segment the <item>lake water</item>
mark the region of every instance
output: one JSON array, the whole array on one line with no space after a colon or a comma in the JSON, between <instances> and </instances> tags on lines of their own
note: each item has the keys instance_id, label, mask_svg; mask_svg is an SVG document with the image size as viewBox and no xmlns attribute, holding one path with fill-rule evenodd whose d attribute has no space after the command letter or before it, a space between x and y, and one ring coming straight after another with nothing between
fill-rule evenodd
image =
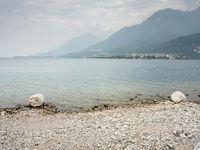
<instances>
[{"instance_id":1,"label":"lake water","mask_svg":"<svg viewBox=\"0 0 200 150\"><path fill-rule=\"evenodd\" d=\"M172 91L179 90L191 94L196 92L200 92L200 60L142 60L120 59L0 59L0 107L8 107L20 104L27 104L27 101L30 95L37 93L41 93L45 95L46 100L60 106L67 107L71 107L88 106L96 104L105 103L109 102L110 103L126 101L135 96L140 95L146 98L157 95L157 94L166 96L171 95Z\"/></svg>"}]
</instances>

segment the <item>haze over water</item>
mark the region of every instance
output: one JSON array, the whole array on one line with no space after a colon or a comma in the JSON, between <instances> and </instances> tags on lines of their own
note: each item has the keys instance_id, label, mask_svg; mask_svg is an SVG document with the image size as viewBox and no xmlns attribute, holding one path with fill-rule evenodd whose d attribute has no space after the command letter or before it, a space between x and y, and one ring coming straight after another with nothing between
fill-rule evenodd
<instances>
[{"instance_id":1,"label":"haze over water","mask_svg":"<svg viewBox=\"0 0 200 150\"><path fill-rule=\"evenodd\" d=\"M110 103L126 101L137 95L141 95L146 98L157 95L168 96L175 90L180 90L186 93L191 93L195 90L199 90L200 80L200 60L139 60L107 59L0 59L0 107L8 107L20 104L27 104L29 96L36 93L40 93L44 94L47 101L63 107L82 106L88 106L103 103Z\"/></svg>"}]
</instances>

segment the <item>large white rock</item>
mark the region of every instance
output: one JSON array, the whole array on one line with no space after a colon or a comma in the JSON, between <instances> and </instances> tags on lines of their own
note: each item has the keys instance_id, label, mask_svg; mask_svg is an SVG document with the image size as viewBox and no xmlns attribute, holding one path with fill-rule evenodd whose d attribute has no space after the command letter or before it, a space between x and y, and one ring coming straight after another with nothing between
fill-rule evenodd
<instances>
[{"instance_id":1,"label":"large white rock","mask_svg":"<svg viewBox=\"0 0 200 150\"><path fill-rule=\"evenodd\" d=\"M186 97L183 93L179 91L174 91L176 92L173 92L171 96L171 100L175 103L179 103L183 101L186 101L187 98Z\"/></svg>"},{"instance_id":2,"label":"large white rock","mask_svg":"<svg viewBox=\"0 0 200 150\"><path fill-rule=\"evenodd\" d=\"M44 103L44 95L40 94L35 94L31 96L30 95L29 101L29 105L33 107L35 107L42 106Z\"/></svg>"},{"instance_id":3,"label":"large white rock","mask_svg":"<svg viewBox=\"0 0 200 150\"><path fill-rule=\"evenodd\" d=\"M200 150L200 143L199 143L195 146L194 150Z\"/></svg>"}]
</instances>

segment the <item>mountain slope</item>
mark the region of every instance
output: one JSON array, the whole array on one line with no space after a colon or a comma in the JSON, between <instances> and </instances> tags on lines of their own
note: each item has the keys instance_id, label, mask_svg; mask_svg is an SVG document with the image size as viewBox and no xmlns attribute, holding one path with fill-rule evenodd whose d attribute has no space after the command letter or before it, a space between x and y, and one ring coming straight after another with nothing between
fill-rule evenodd
<instances>
[{"instance_id":1,"label":"mountain slope","mask_svg":"<svg viewBox=\"0 0 200 150\"><path fill-rule=\"evenodd\" d=\"M135 53L138 58L142 58L145 54L146 57L144 58L148 58L148 56L150 56L149 58L155 58L157 57L166 59L167 58L175 58L182 59L180 58L189 59L200 59L200 33L195 33L197 34L194 34L186 36L182 36L164 43L154 46L152 46L145 50L145 48L140 50L140 52L139 53ZM67 55L67 57L97 57L117 58L124 58L122 57L132 58L132 56L131 56L133 53L128 54L130 55L125 54L121 54L117 53L109 55L109 53L104 53L98 54L93 52L95 51L90 51L86 52L78 53Z\"/></svg>"},{"instance_id":2,"label":"mountain slope","mask_svg":"<svg viewBox=\"0 0 200 150\"><path fill-rule=\"evenodd\" d=\"M58 56L67 54L77 52L82 50L90 46L99 42L101 41L97 38L97 37L90 33L86 33L78 37L72 39L67 42L67 43L62 46L58 48L45 53L39 54L39 56Z\"/></svg>"},{"instance_id":3,"label":"mountain slope","mask_svg":"<svg viewBox=\"0 0 200 150\"><path fill-rule=\"evenodd\" d=\"M194 34L187 36L180 37L176 39L170 41L162 44L153 50L152 52L160 53L173 54L184 56L187 56L189 58L200 58L200 33L195 33L197 34Z\"/></svg>"},{"instance_id":4,"label":"mountain slope","mask_svg":"<svg viewBox=\"0 0 200 150\"><path fill-rule=\"evenodd\" d=\"M161 10L155 13L141 24L123 28L117 32L113 34L107 39L100 43L91 46L85 49L85 54L97 55L106 54L111 54L113 55L118 54L137 53L144 52L148 53L148 50L160 44L182 36L196 33L200 33L200 8L193 11L186 12L178 10L169 9ZM72 56L84 56L84 53L77 53Z\"/></svg>"}]
</instances>

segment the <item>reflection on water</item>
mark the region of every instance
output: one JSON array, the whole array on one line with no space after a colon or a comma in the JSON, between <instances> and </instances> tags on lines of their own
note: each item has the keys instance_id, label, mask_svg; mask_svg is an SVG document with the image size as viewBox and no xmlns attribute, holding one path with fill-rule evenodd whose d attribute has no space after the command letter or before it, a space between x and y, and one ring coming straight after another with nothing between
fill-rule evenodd
<instances>
[{"instance_id":1,"label":"reflection on water","mask_svg":"<svg viewBox=\"0 0 200 150\"><path fill-rule=\"evenodd\" d=\"M0 59L0 106L3 107L26 103L28 98L31 94L40 93L44 94L48 102L52 102L58 105L67 106L85 106L92 105L96 103L124 101L128 100L138 94L148 98L157 94L166 96L171 94L175 90L180 90L186 93L191 93L200 91L200 60L144 60L100 59Z\"/></svg>"}]
</instances>

